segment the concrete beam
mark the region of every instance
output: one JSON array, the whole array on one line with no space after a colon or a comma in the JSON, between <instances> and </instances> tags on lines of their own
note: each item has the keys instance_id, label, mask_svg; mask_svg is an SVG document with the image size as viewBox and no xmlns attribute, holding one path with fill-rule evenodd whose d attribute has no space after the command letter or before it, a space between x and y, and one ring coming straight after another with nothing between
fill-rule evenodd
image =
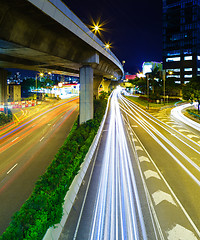
<instances>
[{"instance_id":1,"label":"concrete beam","mask_svg":"<svg viewBox=\"0 0 200 240\"><path fill-rule=\"evenodd\" d=\"M7 105L7 97L8 99L7 92L7 71L1 68L0 69L0 101L1 105L2 103L6 105Z\"/></svg>"},{"instance_id":2,"label":"concrete beam","mask_svg":"<svg viewBox=\"0 0 200 240\"><path fill-rule=\"evenodd\" d=\"M85 122L88 120L93 119L93 68L90 66L84 66L80 68L80 108L79 113L80 111L80 117L79 122L80 124Z\"/></svg>"}]
</instances>

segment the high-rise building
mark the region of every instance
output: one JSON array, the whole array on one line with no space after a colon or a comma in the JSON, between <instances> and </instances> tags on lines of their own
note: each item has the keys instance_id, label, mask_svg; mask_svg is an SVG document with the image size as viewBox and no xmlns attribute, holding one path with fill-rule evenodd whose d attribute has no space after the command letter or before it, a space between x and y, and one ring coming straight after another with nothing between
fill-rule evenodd
<instances>
[{"instance_id":1,"label":"high-rise building","mask_svg":"<svg viewBox=\"0 0 200 240\"><path fill-rule=\"evenodd\" d=\"M178 83L187 83L191 78L196 76L200 76L200 0L163 0L163 67L166 71L170 71L174 74L168 75L166 77L175 77Z\"/></svg>"}]
</instances>

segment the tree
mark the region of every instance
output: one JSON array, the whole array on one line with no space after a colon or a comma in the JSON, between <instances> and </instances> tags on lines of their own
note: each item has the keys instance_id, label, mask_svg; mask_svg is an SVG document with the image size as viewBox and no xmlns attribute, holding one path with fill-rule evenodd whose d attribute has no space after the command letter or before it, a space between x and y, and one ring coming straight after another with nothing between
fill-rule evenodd
<instances>
[{"instance_id":1,"label":"tree","mask_svg":"<svg viewBox=\"0 0 200 240\"><path fill-rule=\"evenodd\" d=\"M48 77L44 77L39 80L41 81L38 81L38 87L41 88L51 88L53 86L54 82L50 79Z\"/></svg>"},{"instance_id":2,"label":"tree","mask_svg":"<svg viewBox=\"0 0 200 240\"><path fill-rule=\"evenodd\" d=\"M139 78L137 77L133 80L129 80L129 82L137 87L138 87L138 88L141 92L146 93L147 85L147 83L146 78Z\"/></svg>"},{"instance_id":3,"label":"tree","mask_svg":"<svg viewBox=\"0 0 200 240\"><path fill-rule=\"evenodd\" d=\"M34 78L27 78L26 80L25 78L21 84L21 87L22 91L28 91L32 89L36 88L36 83Z\"/></svg>"},{"instance_id":4,"label":"tree","mask_svg":"<svg viewBox=\"0 0 200 240\"><path fill-rule=\"evenodd\" d=\"M186 100L196 100L200 99L200 77L193 77L190 82L186 84L183 88L183 98Z\"/></svg>"},{"instance_id":5,"label":"tree","mask_svg":"<svg viewBox=\"0 0 200 240\"><path fill-rule=\"evenodd\" d=\"M178 93L182 87L181 85L175 82L177 79L173 77L168 77L170 78L167 78L165 85L166 91L166 95L174 95Z\"/></svg>"}]
</instances>

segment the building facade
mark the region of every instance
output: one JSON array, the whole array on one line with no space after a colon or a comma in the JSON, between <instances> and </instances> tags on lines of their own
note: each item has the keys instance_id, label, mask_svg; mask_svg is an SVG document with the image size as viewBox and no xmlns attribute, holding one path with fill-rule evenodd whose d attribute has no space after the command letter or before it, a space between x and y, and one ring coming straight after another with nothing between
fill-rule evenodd
<instances>
[{"instance_id":1,"label":"building facade","mask_svg":"<svg viewBox=\"0 0 200 240\"><path fill-rule=\"evenodd\" d=\"M163 68L166 69L166 72L170 71L172 74L165 77L174 77L177 83L184 84L191 80L191 78L196 76L200 76L200 0L163 0Z\"/></svg>"}]
</instances>

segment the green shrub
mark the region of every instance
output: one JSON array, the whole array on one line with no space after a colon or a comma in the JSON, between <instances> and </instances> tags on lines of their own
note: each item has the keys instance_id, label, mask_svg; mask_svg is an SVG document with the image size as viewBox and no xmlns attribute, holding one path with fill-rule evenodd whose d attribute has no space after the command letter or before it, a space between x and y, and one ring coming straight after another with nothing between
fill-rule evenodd
<instances>
[{"instance_id":1,"label":"green shrub","mask_svg":"<svg viewBox=\"0 0 200 240\"><path fill-rule=\"evenodd\" d=\"M8 114L0 113L0 126L1 126L7 123L12 121L13 117L11 111L9 111Z\"/></svg>"},{"instance_id":2,"label":"green shrub","mask_svg":"<svg viewBox=\"0 0 200 240\"><path fill-rule=\"evenodd\" d=\"M58 152L50 165L45 172L36 183L33 193L17 213L15 213L9 226L0 238L2 240L19 240L23 239L30 240L37 240L42 239L49 227L60 222L63 212L63 207L64 198L74 178L78 172L91 144L97 132L103 116L104 115L107 102L104 100L94 100L94 119L88 121L82 125L78 125L78 120L76 121L65 142Z\"/></svg>"}]
</instances>

